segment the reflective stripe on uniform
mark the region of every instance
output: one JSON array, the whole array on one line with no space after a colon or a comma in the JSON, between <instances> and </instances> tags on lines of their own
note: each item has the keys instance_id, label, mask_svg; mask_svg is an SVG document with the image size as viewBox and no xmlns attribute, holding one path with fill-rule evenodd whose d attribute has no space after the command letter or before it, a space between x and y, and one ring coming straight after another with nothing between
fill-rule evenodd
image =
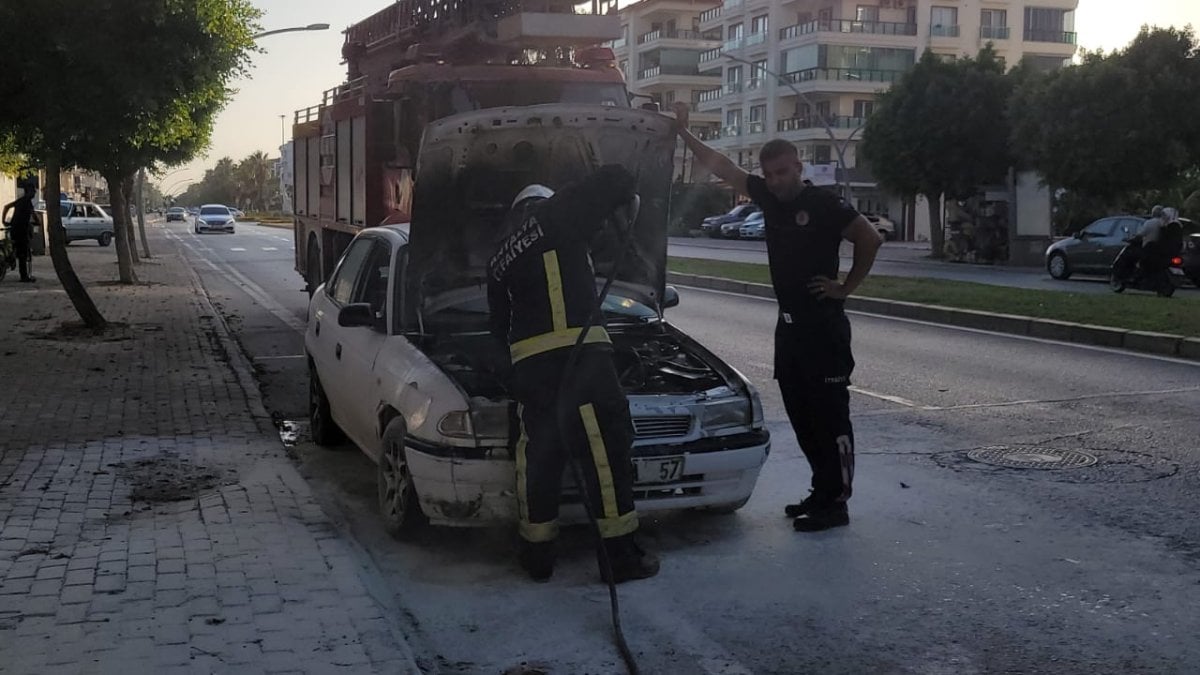
<instances>
[{"instance_id":1,"label":"reflective stripe on uniform","mask_svg":"<svg viewBox=\"0 0 1200 675\"><path fill-rule=\"evenodd\" d=\"M542 523L532 523L521 520L518 525L519 534L525 540L532 543L538 543L552 541L556 539L559 531L559 526L557 521L553 521Z\"/></svg>"},{"instance_id":2,"label":"reflective stripe on uniform","mask_svg":"<svg viewBox=\"0 0 1200 675\"><path fill-rule=\"evenodd\" d=\"M609 539L629 534L637 530L639 525L638 517L636 511L631 511L623 515L611 518L600 518L597 522L602 538Z\"/></svg>"},{"instance_id":3,"label":"reflective stripe on uniform","mask_svg":"<svg viewBox=\"0 0 1200 675\"><path fill-rule=\"evenodd\" d=\"M523 359L542 353L565 347L572 347L578 339L583 328L569 328L565 330L546 333L515 342L510 348L511 357L514 363ZM606 331L599 327L594 327L589 330L585 340L584 344L605 343L610 343L611 341Z\"/></svg>"},{"instance_id":4,"label":"reflective stripe on uniform","mask_svg":"<svg viewBox=\"0 0 1200 675\"><path fill-rule=\"evenodd\" d=\"M563 292L563 284L556 250L550 250L543 253L543 258L552 323L552 331L559 332L567 329L567 322L565 302Z\"/></svg>"},{"instance_id":5,"label":"reflective stripe on uniform","mask_svg":"<svg viewBox=\"0 0 1200 675\"><path fill-rule=\"evenodd\" d=\"M518 419L520 419L520 434L516 449L516 476L519 513L519 521L523 523L529 520L528 509L527 480L527 457L526 453L528 440L523 419L523 406L518 405Z\"/></svg>"},{"instance_id":6,"label":"reflective stripe on uniform","mask_svg":"<svg viewBox=\"0 0 1200 675\"><path fill-rule=\"evenodd\" d=\"M620 515L617 504L615 489L607 452L595 412L594 405L589 403L579 407L580 416L585 430L600 490L604 519L616 518Z\"/></svg>"}]
</instances>

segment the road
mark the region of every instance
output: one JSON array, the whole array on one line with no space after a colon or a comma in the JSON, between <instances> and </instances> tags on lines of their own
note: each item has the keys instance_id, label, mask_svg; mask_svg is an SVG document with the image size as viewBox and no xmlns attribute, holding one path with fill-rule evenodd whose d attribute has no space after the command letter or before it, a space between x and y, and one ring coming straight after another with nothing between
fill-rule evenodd
<instances>
[{"instance_id":1,"label":"road","mask_svg":"<svg viewBox=\"0 0 1200 675\"><path fill-rule=\"evenodd\" d=\"M1105 278L1077 275L1066 281L1053 280L1043 268L1013 267L940 262L927 259L928 249L917 248L905 243L887 243L881 250L873 269L873 274L904 277L919 277L971 282L1030 289L1090 293L1111 293ZM760 241L725 240L718 239L674 237L669 240L668 253L671 256L763 264L767 262L765 243ZM849 245L843 246L842 269L847 271L852 261Z\"/></svg>"},{"instance_id":2,"label":"road","mask_svg":"<svg viewBox=\"0 0 1200 675\"><path fill-rule=\"evenodd\" d=\"M859 449L851 527L814 535L797 535L781 515L783 504L802 496L809 476L769 374L775 309L770 301L686 288L669 318L738 368L760 387L774 446L752 501L734 517L683 513L644 519L649 543L664 559L659 577L620 587L624 629L645 673L739 674L744 673L1192 673L1200 656L1200 523L1194 515L1200 488L1200 364L862 315L853 316L857 362L853 403ZM383 533L374 514L374 469L356 450L324 451L302 441L294 448L302 469L343 527L361 544L365 569L374 570L403 613L415 651L439 673L497 673L526 664L553 673L621 673L609 636L607 599L581 531L566 532L564 560L549 585L530 584L517 569L511 531L432 530L416 541L396 542ZM291 266L290 231L244 225L237 234L196 236L174 223L170 227L257 368L270 410L281 420L303 419L306 390L300 335L306 298ZM1000 454L1001 445L1031 461L1058 452L1097 460L1094 466L1060 470L1006 469L972 460L966 453Z\"/></svg>"}]
</instances>

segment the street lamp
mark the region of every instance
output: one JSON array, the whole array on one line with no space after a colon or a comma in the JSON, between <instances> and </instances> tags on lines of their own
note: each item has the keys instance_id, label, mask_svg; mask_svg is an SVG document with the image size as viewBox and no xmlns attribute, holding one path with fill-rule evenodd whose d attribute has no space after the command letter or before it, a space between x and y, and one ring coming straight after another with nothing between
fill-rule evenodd
<instances>
[{"instance_id":1,"label":"street lamp","mask_svg":"<svg viewBox=\"0 0 1200 675\"><path fill-rule=\"evenodd\" d=\"M315 31L323 31L329 29L330 25L326 23L314 23L306 26L302 26L279 29L263 32L253 35L251 39L257 39L268 36L278 34L290 32Z\"/></svg>"}]
</instances>

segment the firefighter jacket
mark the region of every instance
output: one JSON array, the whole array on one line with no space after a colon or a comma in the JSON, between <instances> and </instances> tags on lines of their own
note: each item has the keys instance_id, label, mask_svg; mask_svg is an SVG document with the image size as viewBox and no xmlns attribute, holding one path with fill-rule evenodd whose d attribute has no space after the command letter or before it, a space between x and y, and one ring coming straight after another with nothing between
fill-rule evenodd
<instances>
[{"instance_id":1,"label":"firefighter jacket","mask_svg":"<svg viewBox=\"0 0 1200 675\"><path fill-rule=\"evenodd\" d=\"M516 205L508 218L506 233L488 266L488 296L492 333L509 344L513 364L534 355L574 346L597 301L595 275L591 261L589 243L610 214L634 197L635 179L620 166L605 166L584 180L566 187L547 199L530 199ZM609 336L599 322L587 332L586 343L609 343Z\"/></svg>"}]
</instances>

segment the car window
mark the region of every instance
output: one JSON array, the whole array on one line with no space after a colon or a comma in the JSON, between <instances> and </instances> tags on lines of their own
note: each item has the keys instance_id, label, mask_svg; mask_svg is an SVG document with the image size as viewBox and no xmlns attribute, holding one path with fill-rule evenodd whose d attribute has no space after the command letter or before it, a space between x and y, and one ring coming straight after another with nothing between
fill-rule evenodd
<instances>
[{"instance_id":1,"label":"car window","mask_svg":"<svg viewBox=\"0 0 1200 675\"><path fill-rule=\"evenodd\" d=\"M71 216L72 210L72 205L68 203L60 203L60 209L61 217L66 218Z\"/></svg>"},{"instance_id":2,"label":"car window","mask_svg":"<svg viewBox=\"0 0 1200 675\"><path fill-rule=\"evenodd\" d=\"M1144 222L1140 219L1132 218L1122 218L1119 222L1115 235L1123 239L1130 239L1139 233Z\"/></svg>"},{"instance_id":3,"label":"car window","mask_svg":"<svg viewBox=\"0 0 1200 675\"><path fill-rule=\"evenodd\" d=\"M200 215L209 215L226 216L231 215L226 207L205 207L200 210Z\"/></svg>"},{"instance_id":4,"label":"car window","mask_svg":"<svg viewBox=\"0 0 1200 675\"><path fill-rule=\"evenodd\" d=\"M386 241L375 241L366 260L364 268L351 299L351 303L366 303L370 305L373 313L379 318L385 320L386 326L386 313L388 284L391 271L391 248Z\"/></svg>"},{"instance_id":5,"label":"car window","mask_svg":"<svg viewBox=\"0 0 1200 675\"><path fill-rule=\"evenodd\" d=\"M354 293L355 283L370 251L373 243L372 238L359 238L352 243L344 255L328 285L328 295L335 302L342 305L349 304Z\"/></svg>"},{"instance_id":6,"label":"car window","mask_svg":"<svg viewBox=\"0 0 1200 675\"><path fill-rule=\"evenodd\" d=\"M87 216L86 205L74 205L71 213L71 217L82 218L86 218Z\"/></svg>"},{"instance_id":7,"label":"car window","mask_svg":"<svg viewBox=\"0 0 1200 675\"><path fill-rule=\"evenodd\" d=\"M1093 236L1109 236L1113 231L1115 223L1115 219L1103 219L1087 226L1084 230L1084 232Z\"/></svg>"},{"instance_id":8,"label":"car window","mask_svg":"<svg viewBox=\"0 0 1200 675\"><path fill-rule=\"evenodd\" d=\"M99 218L103 217L100 211L96 206L92 205L87 205L87 217L92 218Z\"/></svg>"}]
</instances>

